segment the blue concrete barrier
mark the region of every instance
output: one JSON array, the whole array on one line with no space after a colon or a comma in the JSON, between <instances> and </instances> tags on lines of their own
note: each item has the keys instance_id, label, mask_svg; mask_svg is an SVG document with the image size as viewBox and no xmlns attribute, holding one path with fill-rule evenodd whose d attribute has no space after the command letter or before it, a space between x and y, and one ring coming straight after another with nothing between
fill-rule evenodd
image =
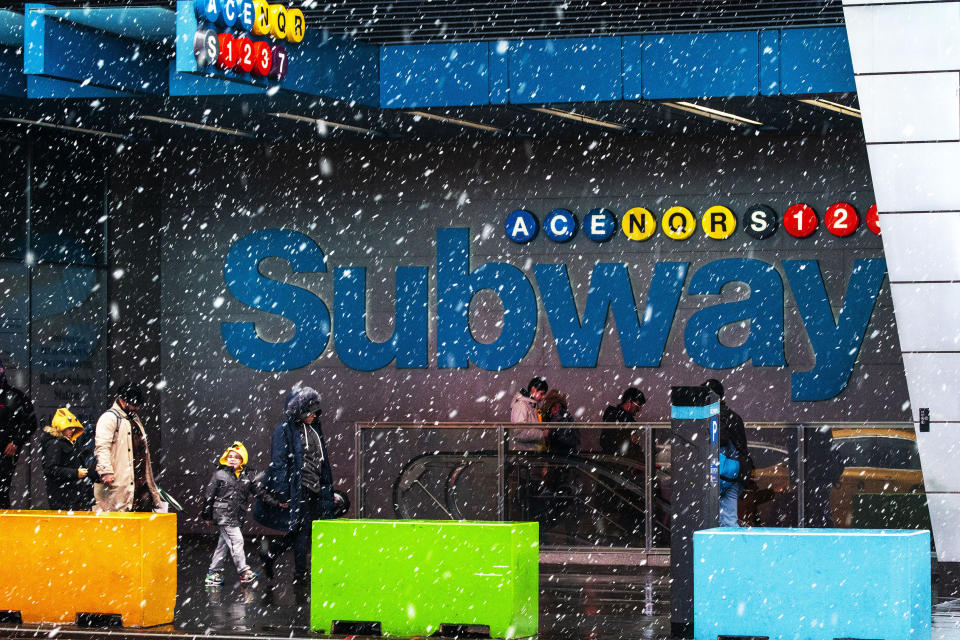
<instances>
[{"instance_id":1,"label":"blue concrete barrier","mask_svg":"<svg viewBox=\"0 0 960 640\"><path fill-rule=\"evenodd\" d=\"M931 598L930 535L928 531L823 529L717 528L694 533L694 640L715 640L720 636L755 636L784 639L825 640L852 638L887 640L929 640L931 635Z\"/></svg>"}]
</instances>

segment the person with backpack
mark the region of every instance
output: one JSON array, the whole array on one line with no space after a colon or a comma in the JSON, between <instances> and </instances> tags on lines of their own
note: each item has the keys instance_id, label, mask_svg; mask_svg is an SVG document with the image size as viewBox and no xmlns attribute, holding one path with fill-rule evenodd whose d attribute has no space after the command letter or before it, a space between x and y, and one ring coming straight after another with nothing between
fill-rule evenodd
<instances>
[{"instance_id":1,"label":"person with backpack","mask_svg":"<svg viewBox=\"0 0 960 640\"><path fill-rule=\"evenodd\" d=\"M546 522L561 524L567 533L572 533L576 526L572 501L578 487L571 486L575 476L572 472L565 457L570 455L580 446L580 433L578 429L559 425L574 423L574 418L568 413L568 396L555 389L550 389L543 398L540 413L542 423L558 424L549 428L547 439L547 465L544 480L545 495L543 497L546 503L543 510Z\"/></svg>"},{"instance_id":2,"label":"person with backpack","mask_svg":"<svg viewBox=\"0 0 960 640\"><path fill-rule=\"evenodd\" d=\"M748 449L744 423L741 417L724 402L724 389L722 383L715 379L709 379L701 385L711 390L720 398L718 445L720 454L719 485L719 515L720 527L738 527L738 510L739 500L746 482L750 478L754 465Z\"/></svg>"},{"instance_id":3,"label":"person with backpack","mask_svg":"<svg viewBox=\"0 0 960 640\"><path fill-rule=\"evenodd\" d=\"M56 412L49 426L45 427L41 442L43 457L42 467L44 474L49 508L53 510L77 511L90 509L93 502L92 489L82 451L77 443L84 430L83 426L74 414L65 408L60 408Z\"/></svg>"},{"instance_id":4,"label":"person with backpack","mask_svg":"<svg viewBox=\"0 0 960 640\"><path fill-rule=\"evenodd\" d=\"M547 392L542 401L540 412L541 422L548 423L572 423L575 419L569 414L567 396L555 388ZM547 442L547 452L566 455L574 451L580 444L580 433L578 429L567 427L551 427L548 431L546 442Z\"/></svg>"},{"instance_id":5,"label":"person with backpack","mask_svg":"<svg viewBox=\"0 0 960 640\"><path fill-rule=\"evenodd\" d=\"M147 434L137 413L143 405L143 391L137 383L125 382L118 388L114 404L99 419L96 426L94 451L98 480L94 486L95 510L111 512L149 512L166 510L166 503L162 500L155 482Z\"/></svg>"}]
</instances>

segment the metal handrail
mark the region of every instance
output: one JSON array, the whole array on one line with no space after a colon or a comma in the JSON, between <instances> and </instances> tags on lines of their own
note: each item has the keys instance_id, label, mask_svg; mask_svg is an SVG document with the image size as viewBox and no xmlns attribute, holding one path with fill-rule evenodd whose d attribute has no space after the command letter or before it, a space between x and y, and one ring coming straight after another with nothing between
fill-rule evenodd
<instances>
[{"instance_id":1,"label":"metal handrail","mask_svg":"<svg viewBox=\"0 0 960 640\"><path fill-rule=\"evenodd\" d=\"M646 475L644 484L645 506L645 547L643 551L648 555L663 551L652 546L653 528L653 432L670 428L670 422L611 423L607 422L521 423L472 421L456 422L395 422L366 421L355 423L355 489L357 514L362 517L364 501L363 431L389 431L410 430L435 431L456 430L496 432L497 444L497 519L503 520L505 513L505 494L506 440L507 433L513 429L562 427L581 430L638 429L643 431L643 452ZM746 422L746 430L795 430L797 447L796 458L791 462L795 465L797 481L797 511L798 523L802 526L806 522L805 505L805 442L802 436L805 430L826 427L848 429L913 429L913 422L885 421L813 421L809 422Z\"/></svg>"},{"instance_id":2,"label":"metal handrail","mask_svg":"<svg viewBox=\"0 0 960 640\"><path fill-rule=\"evenodd\" d=\"M499 428L509 429L538 428L550 428L557 425L563 428L588 429L641 428L670 429L670 422L658 422L640 421L632 423L588 422L573 422L553 423L545 422L513 423L501 421L489 422L480 421L462 422L418 422L366 421L355 423L355 429L365 430L416 429L487 430ZM894 428L913 428L913 422L885 421L830 421L823 420L807 422L745 422L746 429L762 429L800 427L809 429L826 427L841 428L885 429Z\"/></svg>"}]
</instances>

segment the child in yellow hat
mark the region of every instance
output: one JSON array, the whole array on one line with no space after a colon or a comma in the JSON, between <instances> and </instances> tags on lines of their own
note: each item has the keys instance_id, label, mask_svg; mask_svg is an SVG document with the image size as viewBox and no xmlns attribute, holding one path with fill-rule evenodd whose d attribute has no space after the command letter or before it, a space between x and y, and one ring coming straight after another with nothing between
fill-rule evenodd
<instances>
[{"instance_id":1,"label":"child in yellow hat","mask_svg":"<svg viewBox=\"0 0 960 640\"><path fill-rule=\"evenodd\" d=\"M84 465L82 451L77 445L77 441L84 431L84 427L75 415L66 408L59 408L42 436L43 465L49 508L59 510L89 510L93 500L92 485L87 479L87 470Z\"/></svg>"},{"instance_id":2,"label":"child in yellow hat","mask_svg":"<svg viewBox=\"0 0 960 640\"><path fill-rule=\"evenodd\" d=\"M241 583L252 583L259 577L246 562L243 537L240 529L250 496L255 495L278 507L289 506L280 503L268 492L261 490L246 467L249 453L241 442L234 442L224 452L206 490L202 518L209 525L215 524L219 527L220 538L205 579L205 584L214 586L223 584L223 568L227 555L231 556L239 574Z\"/></svg>"}]
</instances>

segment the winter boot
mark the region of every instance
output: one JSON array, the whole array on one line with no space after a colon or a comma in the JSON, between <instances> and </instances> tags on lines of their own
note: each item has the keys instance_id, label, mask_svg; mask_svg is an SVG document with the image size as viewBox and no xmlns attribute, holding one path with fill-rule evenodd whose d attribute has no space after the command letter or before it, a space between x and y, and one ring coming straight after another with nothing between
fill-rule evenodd
<instances>
[{"instance_id":1,"label":"winter boot","mask_svg":"<svg viewBox=\"0 0 960 640\"><path fill-rule=\"evenodd\" d=\"M259 550L259 557L262 563L264 576L269 580L273 580L275 576L274 571L274 564L275 560L269 549L269 543L265 538L261 544Z\"/></svg>"}]
</instances>

